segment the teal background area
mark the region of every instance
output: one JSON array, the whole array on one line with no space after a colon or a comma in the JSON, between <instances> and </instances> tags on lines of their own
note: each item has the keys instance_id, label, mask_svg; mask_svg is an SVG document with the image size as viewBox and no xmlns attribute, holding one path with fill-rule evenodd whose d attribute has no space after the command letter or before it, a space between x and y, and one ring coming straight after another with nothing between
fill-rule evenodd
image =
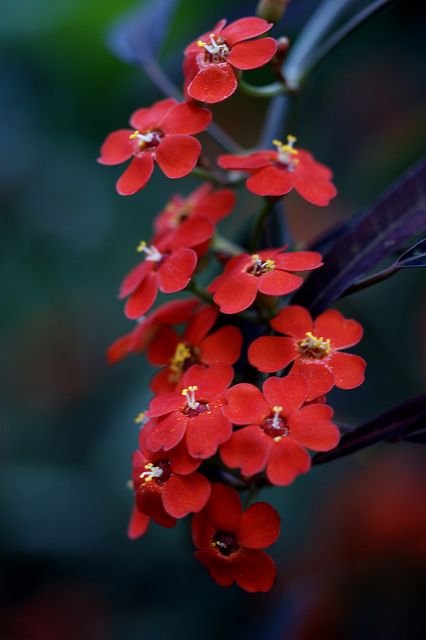
<instances>
[{"instance_id":1,"label":"teal background area","mask_svg":"<svg viewBox=\"0 0 426 640\"><path fill-rule=\"evenodd\" d=\"M150 369L144 357L133 357L114 367L106 365L105 350L110 342L131 328L115 296L121 279L137 261L135 249L141 238L149 238L151 220L175 191L187 193L198 184L193 178L172 182L157 172L145 190L131 198L118 197L113 184L123 168L96 164L99 147L108 132L125 126L130 112L163 97L140 70L117 60L106 46L106 29L135 3L122 0L3 0L0 9L0 132L1 264L0 545L0 640L122 640L185 639L308 640L315 637L407 640L421 637L421 600L424 592L426 516L420 489L425 482L421 445L385 444L315 469L288 488L262 493L283 516L283 535L271 551L278 564L278 584L268 596L218 588L194 559L186 521L170 532L153 526L144 539L132 542L125 537L133 495L126 489L132 452L138 442L134 416L147 406ZM357 31L314 73L299 101L296 130L300 143L333 169L340 196L326 209L316 208L291 194L286 205L290 230L298 243L305 243L339 220L348 219L394 180L424 152L424 39L419 2L402 2ZM424 272L413 268L338 305L338 309L365 324L365 338L356 351L368 359L366 385L352 392L335 392L329 397L341 422L357 424L425 388L426 362ZM160 62L179 85L182 47L221 18L252 14L257 3L232 0L209 3L181 0ZM216 120L246 148L256 143L265 103L239 94L214 108ZM294 0L276 33L296 36L317 2ZM256 211L256 199L240 191L236 216L222 226L225 233L248 224Z\"/></svg>"}]
</instances>

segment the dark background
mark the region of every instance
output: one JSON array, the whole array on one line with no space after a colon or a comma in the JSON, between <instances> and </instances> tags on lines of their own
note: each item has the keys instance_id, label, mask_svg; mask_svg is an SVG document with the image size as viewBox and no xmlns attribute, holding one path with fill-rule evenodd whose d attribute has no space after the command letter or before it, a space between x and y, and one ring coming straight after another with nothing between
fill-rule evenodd
<instances>
[{"instance_id":1,"label":"dark background","mask_svg":"<svg viewBox=\"0 0 426 640\"><path fill-rule=\"evenodd\" d=\"M385 444L315 469L288 488L264 492L283 515L283 535L272 551L278 565L279 581L271 594L253 596L216 586L193 558L186 521L170 532L153 526L145 538L132 543L125 537L132 497L126 486L138 433L132 419L148 403L147 382L151 372L144 358L132 358L110 369L105 362L105 346L131 328L115 298L119 282L136 261L135 247L141 238L148 238L150 221L175 190L186 193L197 184L194 180L168 181L158 172L145 190L130 199L117 196L113 185L122 168L106 168L95 163L99 146L108 132L126 125L129 113L162 97L140 70L116 60L106 47L107 27L134 3L122 0L5 0L0 10L0 159L2 303L0 345L2 368L0 454L0 640L133 640L159 638L307 639L314 638L422 638L421 610L426 560L426 515L422 493L425 477L421 445ZM340 196L326 209L316 208L291 195L287 207L289 227L300 244L365 206L419 157L424 147L424 37L419 2L402 2L351 35L313 76L300 99L296 130L300 143L333 169ZM331 400L341 421L356 424L424 388L426 351L424 290L421 270L407 270L387 282L352 297L338 308L365 324L365 338L358 350L368 361L366 385L356 391L334 393ZM182 47L224 15L230 19L254 13L256 2L181 0L161 63L179 85ZM264 103L239 95L213 109L221 125L247 147L256 143ZM294 0L276 34L296 36L317 3L306 0ZM253 213L256 200L241 196L238 220Z\"/></svg>"}]
</instances>

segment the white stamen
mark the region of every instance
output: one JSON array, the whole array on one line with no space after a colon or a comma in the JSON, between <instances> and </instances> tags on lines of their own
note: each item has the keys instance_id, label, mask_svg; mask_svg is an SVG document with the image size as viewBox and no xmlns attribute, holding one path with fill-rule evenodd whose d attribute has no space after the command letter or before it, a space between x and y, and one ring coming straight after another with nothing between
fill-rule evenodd
<instances>
[{"instance_id":1,"label":"white stamen","mask_svg":"<svg viewBox=\"0 0 426 640\"><path fill-rule=\"evenodd\" d=\"M146 471L142 472L139 477L146 482L152 481L155 478L159 478L163 475L163 471L164 470L159 467L155 466L151 463L149 463L145 465L145 467Z\"/></svg>"}]
</instances>

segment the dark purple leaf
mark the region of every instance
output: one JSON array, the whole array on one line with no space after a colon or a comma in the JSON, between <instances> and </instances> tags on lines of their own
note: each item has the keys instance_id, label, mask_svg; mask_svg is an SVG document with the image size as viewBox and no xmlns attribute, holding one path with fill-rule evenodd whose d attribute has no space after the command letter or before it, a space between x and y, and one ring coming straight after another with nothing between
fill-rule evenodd
<instances>
[{"instance_id":1,"label":"dark purple leaf","mask_svg":"<svg viewBox=\"0 0 426 640\"><path fill-rule=\"evenodd\" d=\"M127 14L114 24L108 35L109 47L118 58L125 62L143 65L156 58L157 54L167 35L173 13L178 0L149 0Z\"/></svg>"},{"instance_id":2,"label":"dark purple leaf","mask_svg":"<svg viewBox=\"0 0 426 640\"><path fill-rule=\"evenodd\" d=\"M382 441L397 440L407 440L418 441L422 436L426 427L426 394L422 394L395 406L352 431L343 435L339 444L335 449L329 452L316 454L313 459L314 464L319 464L331 461Z\"/></svg>"},{"instance_id":3,"label":"dark purple leaf","mask_svg":"<svg viewBox=\"0 0 426 640\"><path fill-rule=\"evenodd\" d=\"M413 167L395 184L382 195L373 205L354 217L347 225L345 231L337 236L336 242L324 253L324 266L310 274L302 287L292 299L292 303L304 305L315 315L327 308L340 297L342 293L350 287L383 260L400 247L410 238L426 229L426 161L421 161Z\"/></svg>"},{"instance_id":4,"label":"dark purple leaf","mask_svg":"<svg viewBox=\"0 0 426 640\"><path fill-rule=\"evenodd\" d=\"M398 259L395 264L398 269L405 268L422 267L426 266L426 237L415 244L402 254Z\"/></svg>"}]
</instances>

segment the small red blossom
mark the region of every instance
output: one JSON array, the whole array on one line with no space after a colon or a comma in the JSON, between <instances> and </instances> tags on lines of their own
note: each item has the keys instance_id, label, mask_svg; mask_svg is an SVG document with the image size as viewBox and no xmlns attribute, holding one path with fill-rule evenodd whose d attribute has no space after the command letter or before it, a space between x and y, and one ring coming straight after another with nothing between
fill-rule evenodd
<instances>
[{"instance_id":1,"label":"small red blossom","mask_svg":"<svg viewBox=\"0 0 426 640\"><path fill-rule=\"evenodd\" d=\"M276 53L277 43L272 37L250 40L265 33L274 26L265 20L257 17L247 17L235 21L226 26L226 20L221 20L212 31L204 34L185 49L185 57L183 67L185 78L185 94L192 98L207 103L214 103L224 100L234 93L238 84L237 78L238 70L246 70L259 68L268 63Z\"/></svg>"},{"instance_id":2,"label":"small red blossom","mask_svg":"<svg viewBox=\"0 0 426 640\"><path fill-rule=\"evenodd\" d=\"M161 305L153 312L148 316L142 317L134 329L130 332L119 337L111 344L107 350L107 359L110 364L114 364L120 361L132 353L142 353L149 345L163 326L177 325L186 322L190 319L194 312L200 305L199 300L192 298L187 298L165 303Z\"/></svg>"},{"instance_id":3,"label":"small red blossom","mask_svg":"<svg viewBox=\"0 0 426 640\"><path fill-rule=\"evenodd\" d=\"M128 167L117 182L116 187L120 195L132 195L144 187L152 174L156 162L168 178L180 178L190 173L196 165L201 149L199 141L191 136L205 130L211 122L211 114L209 110L186 102L181 103L169 98L158 102L149 108L142 108L135 111L130 118L131 129L121 129L109 134L101 148L101 154L98 160L101 164L110 165L120 164L132 158Z\"/></svg>"},{"instance_id":4,"label":"small red blossom","mask_svg":"<svg viewBox=\"0 0 426 640\"><path fill-rule=\"evenodd\" d=\"M254 301L258 293L274 296L284 295L294 291L302 284L303 280L300 276L294 275L288 271L298 272L317 268L322 265L322 257L319 253L306 251L284 253L285 247L277 249L270 249L261 251L255 255L243 254L233 257L227 264L223 274L217 277L208 287L208 291L214 293L213 300L219 306L222 313L229 314L237 313L249 307Z\"/></svg>"},{"instance_id":5,"label":"small red blossom","mask_svg":"<svg viewBox=\"0 0 426 640\"><path fill-rule=\"evenodd\" d=\"M178 194L174 195L163 211L156 218L154 224L155 234L153 242L166 242L169 247L175 249L183 247L197 247L197 252L200 256L199 246L207 242L212 237L217 223L228 215L235 206L236 196L231 189L212 190L212 186L205 183L185 197Z\"/></svg>"},{"instance_id":6,"label":"small red blossom","mask_svg":"<svg viewBox=\"0 0 426 640\"><path fill-rule=\"evenodd\" d=\"M263 384L263 392L253 385L244 383L238 384L227 391L227 404L224 411L234 425L250 425L233 433L232 437L220 448L220 454L225 464L230 467L239 467L245 476L251 476L265 469L268 480L275 485L288 485L300 474L309 471L312 460L304 447L317 451L327 451L335 447L339 440L339 429L330 421L334 411L326 404L316 403L305 405L308 395L308 384L302 376L291 374L283 378L270 377Z\"/></svg>"},{"instance_id":7,"label":"small red blossom","mask_svg":"<svg viewBox=\"0 0 426 640\"><path fill-rule=\"evenodd\" d=\"M184 445L180 444L172 450L153 453L146 449L135 451L133 458L133 470L132 474L136 505L140 512L150 517L157 523L167 527L175 518L182 518L191 513L196 513L204 507L210 495L210 484L207 478L196 471L201 464L201 460L195 460L189 456Z\"/></svg>"},{"instance_id":8,"label":"small red blossom","mask_svg":"<svg viewBox=\"0 0 426 640\"><path fill-rule=\"evenodd\" d=\"M336 195L337 191L332 181L332 173L329 168L317 162L308 151L294 148L295 136L288 136L287 144L274 140L277 151L269 150L261 150L245 156L238 156L230 154L221 155L218 159L218 164L223 169L247 171L251 174L246 183L248 190L258 195L265 196L282 196L288 193L294 188L300 196L309 202L321 206L326 206Z\"/></svg>"},{"instance_id":9,"label":"small red blossom","mask_svg":"<svg viewBox=\"0 0 426 640\"><path fill-rule=\"evenodd\" d=\"M216 321L218 314L217 308L211 307L204 307L192 320L181 337L175 329L166 326L159 332L150 345L147 355L151 364L158 366L168 365L151 380L151 389L157 393L173 392L185 371L194 364L212 365L217 364L234 364L240 356L243 338L239 329L230 325L224 326L213 332L209 333Z\"/></svg>"},{"instance_id":10,"label":"small red blossom","mask_svg":"<svg viewBox=\"0 0 426 640\"><path fill-rule=\"evenodd\" d=\"M223 407L225 403L225 391L232 381L234 373L231 366L223 364L216 364L207 368L200 365L194 365L184 374L180 386L181 390L171 393L160 394L152 399L147 415L151 418L159 418L145 425L145 445L153 452L163 449L167 451L175 447L185 438L185 444L190 455L195 458L205 459L215 454L219 445L228 440L232 432L231 421L223 414Z\"/></svg>"},{"instance_id":11,"label":"small red blossom","mask_svg":"<svg viewBox=\"0 0 426 640\"><path fill-rule=\"evenodd\" d=\"M122 282L119 294L120 299L128 297L125 307L125 315L130 319L137 319L144 315L152 306L157 298L158 290L164 293L173 293L184 289L188 284L196 268L198 259L195 251L188 248L183 248L172 251L163 251L153 245L148 245L142 241L138 248L138 252L143 252L146 256L145 260L132 269Z\"/></svg>"},{"instance_id":12,"label":"small red blossom","mask_svg":"<svg viewBox=\"0 0 426 640\"><path fill-rule=\"evenodd\" d=\"M200 563L209 570L210 575L215 582L221 586L227 587L235 583L244 590L250 592L267 592L272 588L276 575L276 569L273 560L262 550L273 544L279 536L280 518L275 509L265 502L257 502L243 512L240 498L235 490L223 484L213 484L210 498L204 510L193 517L192 524L192 537L196 549L195 556Z\"/></svg>"},{"instance_id":13,"label":"small red blossom","mask_svg":"<svg viewBox=\"0 0 426 640\"><path fill-rule=\"evenodd\" d=\"M366 361L360 356L340 352L340 350L358 344L363 334L362 326L354 320L345 318L336 310L328 310L319 315L314 322L308 310L300 306L293 305L281 310L271 322L272 329L289 337L267 336L258 338L249 346L248 355L250 363L263 372L275 372L294 362L291 373L301 373L309 382L309 394L307 399L311 400L330 391L333 386L343 389L351 389L363 384Z\"/></svg>"}]
</instances>

